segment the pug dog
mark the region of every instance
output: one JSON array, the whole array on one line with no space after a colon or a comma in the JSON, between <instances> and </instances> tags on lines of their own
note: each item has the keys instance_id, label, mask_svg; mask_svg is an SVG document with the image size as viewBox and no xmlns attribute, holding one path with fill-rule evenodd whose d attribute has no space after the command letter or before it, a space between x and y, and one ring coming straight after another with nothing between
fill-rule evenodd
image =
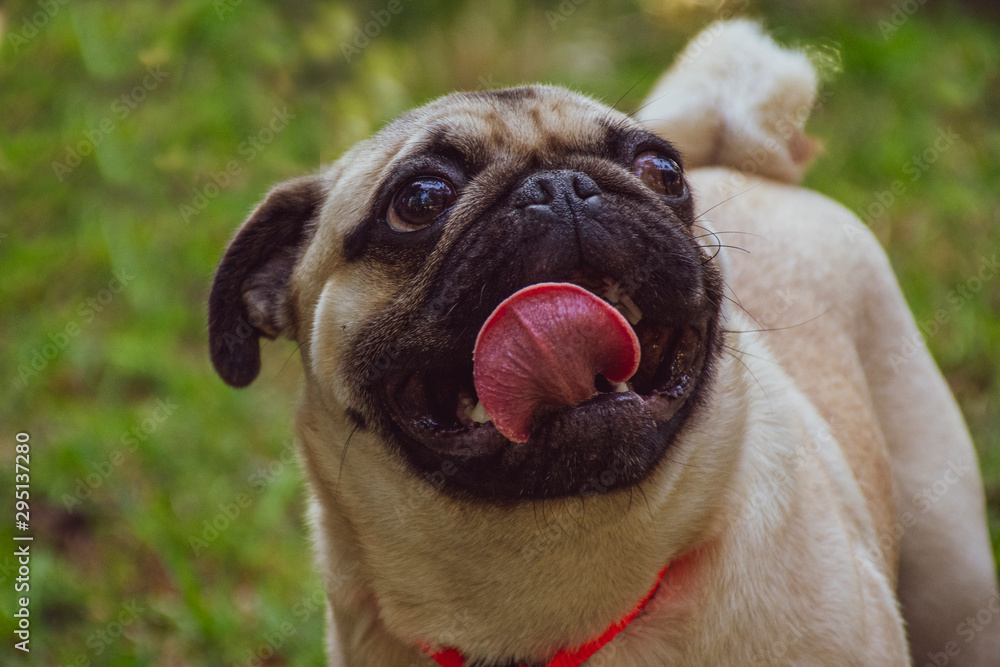
<instances>
[{"instance_id":1,"label":"pug dog","mask_svg":"<svg viewBox=\"0 0 1000 667\"><path fill-rule=\"evenodd\" d=\"M403 115L321 172L278 185L239 228L217 270L209 301L210 356L223 381L245 387L259 374L259 337L293 339L300 349L305 381L295 424L309 486L316 557L328 591L328 664L355 667L462 666L909 665L995 665L1000 652L1000 607L975 451L952 396L924 347L903 344L920 338L882 250L853 214L821 195L796 186L818 147L801 129L816 97L817 74L804 53L779 48L755 23L739 20L712 25L684 51L635 117L559 87L537 86L450 95Z\"/></svg>"}]
</instances>

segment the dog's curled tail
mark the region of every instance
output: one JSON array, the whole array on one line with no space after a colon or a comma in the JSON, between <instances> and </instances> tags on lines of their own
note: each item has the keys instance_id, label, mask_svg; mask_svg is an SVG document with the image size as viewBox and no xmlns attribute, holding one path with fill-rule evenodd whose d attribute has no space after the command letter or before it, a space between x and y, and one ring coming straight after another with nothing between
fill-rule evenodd
<instances>
[{"instance_id":1,"label":"dog's curled tail","mask_svg":"<svg viewBox=\"0 0 1000 667\"><path fill-rule=\"evenodd\" d=\"M671 67L659 80L636 116L641 123L679 148L687 168L703 166L723 166L791 183L797 183L820 148L819 142L805 134L803 127L816 99L819 80L816 68L804 52L784 48L775 43L757 23L743 19L713 23L690 42Z\"/></svg>"}]
</instances>

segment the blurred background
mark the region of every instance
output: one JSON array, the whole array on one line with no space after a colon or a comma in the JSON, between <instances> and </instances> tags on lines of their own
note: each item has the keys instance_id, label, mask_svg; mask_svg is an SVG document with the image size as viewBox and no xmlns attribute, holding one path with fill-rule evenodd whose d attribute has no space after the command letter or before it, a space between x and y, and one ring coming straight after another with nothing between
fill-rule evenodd
<instances>
[{"instance_id":1,"label":"blurred background","mask_svg":"<svg viewBox=\"0 0 1000 667\"><path fill-rule=\"evenodd\" d=\"M300 370L292 343L266 345L260 379L246 391L228 388L213 373L207 357L205 303L214 267L234 229L273 183L316 169L408 108L455 89L477 90L537 81L562 84L633 110L684 42L720 14L757 16L783 43L810 47L828 64L822 99L807 128L827 145L805 182L856 211L884 243L928 344L964 409L984 466L994 545L1000 543L1000 279L1000 199L1000 30L995 2L769 0L489 1L259 2L34 0L0 5L0 369L0 505L13 515L15 433L28 432L31 446L31 654L11 651L17 568L11 548L0 548L0 663L12 656L37 665L321 664L324 596L313 570L303 515L305 490L294 458L290 422ZM12 545L13 517L0 519L0 544Z\"/></svg>"}]
</instances>

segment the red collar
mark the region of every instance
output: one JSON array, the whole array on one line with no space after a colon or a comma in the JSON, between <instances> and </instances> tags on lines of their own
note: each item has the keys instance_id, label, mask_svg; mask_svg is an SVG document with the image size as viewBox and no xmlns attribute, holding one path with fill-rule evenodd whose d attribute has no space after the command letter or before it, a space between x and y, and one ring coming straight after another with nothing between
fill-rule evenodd
<instances>
[{"instance_id":1,"label":"red collar","mask_svg":"<svg viewBox=\"0 0 1000 667\"><path fill-rule=\"evenodd\" d=\"M566 649L559 651L553 659L548 663L547 667L578 667L611 641L634 620L647 605L657 591L669 566L661 570L651 590L638 604L635 609L620 620L614 623L599 637L575 649ZM420 645L422 650L442 667L465 667L465 659L459 651L453 648L443 649L435 651L426 645Z\"/></svg>"}]
</instances>

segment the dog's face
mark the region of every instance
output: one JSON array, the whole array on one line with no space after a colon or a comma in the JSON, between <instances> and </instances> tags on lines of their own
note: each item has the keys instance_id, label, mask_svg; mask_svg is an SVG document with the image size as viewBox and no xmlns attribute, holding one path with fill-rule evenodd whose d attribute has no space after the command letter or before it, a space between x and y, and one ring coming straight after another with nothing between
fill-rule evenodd
<instances>
[{"instance_id":1,"label":"dog's face","mask_svg":"<svg viewBox=\"0 0 1000 667\"><path fill-rule=\"evenodd\" d=\"M219 267L209 306L213 361L222 378L237 387L250 383L259 371L258 336L286 335L300 343L309 391L319 393L328 409L347 414L357 428L374 432L390 456L400 456L415 475L430 476L445 470L443 491L497 501L575 496L594 478L611 488L633 485L654 470L697 409L720 346L721 277L697 239L692 200L676 150L626 116L588 99L558 88L530 87L492 92L450 95L404 116L350 151L325 173L279 185L241 228ZM532 418L527 442L509 441L492 423L474 419L473 351L482 325L502 301L523 287L544 282L572 282L610 301L628 317L641 348L640 366L625 388L595 377L594 397L569 407L540 406Z\"/></svg>"}]
</instances>

